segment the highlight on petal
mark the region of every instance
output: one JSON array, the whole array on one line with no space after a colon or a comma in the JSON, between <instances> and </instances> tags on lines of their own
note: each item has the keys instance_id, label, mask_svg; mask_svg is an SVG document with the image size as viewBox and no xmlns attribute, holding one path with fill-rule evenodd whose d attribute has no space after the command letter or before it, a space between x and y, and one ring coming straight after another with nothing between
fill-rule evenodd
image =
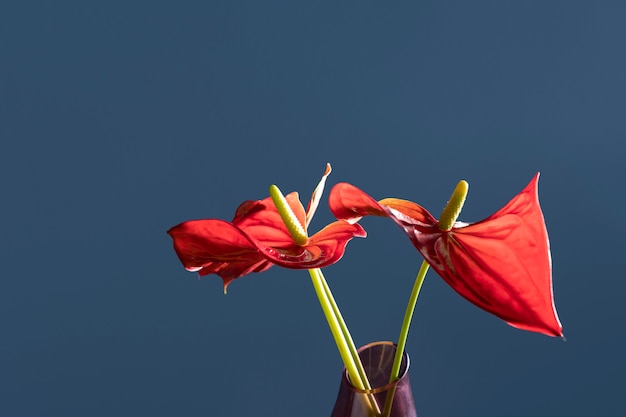
<instances>
[{"instance_id":1,"label":"highlight on petal","mask_svg":"<svg viewBox=\"0 0 626 417\"><path fill-rule=\"evenodd\" d=\"M379 216L390 217L402 227L405 223L410 227L420 226L425 227L431 227L437 224L437 220L425 209L419 205L411 201L393 198L388 198L377 201L360 189L348 183L339 183L330 190L329 201L330 210L337 219L345 220L351 223L358 222L362 217L370 215Z\"/></svg>"},{"instance_id":2,"label":"highlight on petal","mask_svg":"<svg viewBox=\"0 0 626 417\"><path fill-rule=\"evenodd\" d=\"M432 227L438 223L436 219L425 209L421 206L411 201L392 198L388 198L380 201L380 204L384 207L387 214L392 210L396 219L402 219L406 222L417 226Z\"/></svg>"},{"instance_id":3,"label":"highlight on petal","mask_svg":"<svg viewBox=\"0 0 626 417\"><path fill-rule=\"evenodd\" d=\"M538 173L524 190L512 199L509 203L485 220L472 224L457 222L450 231L440 231L436 220L422 207L409 201L396 199L385 199L378 202L357 188L345 183L334 187L329 198L331 210L337 218L354 221L365 215L388 216L404 230L413 244L437 273L458 293L472 303L504 320L514 327L553 336L563 336L562 329L553 301L550 252L547 232L538 199Z\"/></svg>"},{"instance_id":4,"label":"highlight on petal","mask_svg":"<svg viewBox=\"0 0 626 417\"><path fill-rule=\"evenodd\" d=\"M375 200L367 194L358 188L348 183L343 182L335 185L331 190L329 196L329 206L334 216L338 219L344 220L350 223L356 223L363 217L368 215L383 216L387 216L384 208Z\"/></svg>"},{"instance_id":5,"label":"highlight on petal","mask_svg":"<svg viewBox=\"0 0 626 417\"><path fill-rule=\"evenodd\" d=\"M353 224L343 221L338 221L328 225L323 229L311 237L307 245L302 247L294 246L287 248L272 248L268 247L264 248L264 254L276 264L287 268L298 269L308 269L319 268L333 264L341 259L344 253L347 243L354 237L366 237L366 232L359 224Z\"/></svg>"}]
</instances>

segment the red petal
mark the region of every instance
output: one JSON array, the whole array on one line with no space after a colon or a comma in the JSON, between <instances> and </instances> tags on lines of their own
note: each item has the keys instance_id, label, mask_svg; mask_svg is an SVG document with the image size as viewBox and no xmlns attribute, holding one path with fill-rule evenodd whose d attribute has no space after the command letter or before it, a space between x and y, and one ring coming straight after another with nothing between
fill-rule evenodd
<instances>
[{"instance_id":1,"label":"red petal","mask_svg":"<svg viewBox=\"0 0 626 417\"><path fill-rule=\"evenodd\" d=\"M537 194L538 173L527 187L504 207L485 220L465 227L455 227L449 232L440 232L434 227L429 234L417 229L410 236L412 242L433 268L455 291L472 303L504 320L514 327L553 336L563 336L562 330L553 301L550 252L547 233Z\"/></svg>"},{"instance_id":2,"label":"red petal","mask_svg":"<svg viewBox=\"0 0 626 417\"><path fill-rule=\"evenodd\" d=\"M342 221L332 223L309 239L308 243L305 247L296 246L270 197L259 201L245 201L237 210L232 224L225 221L214 219L189 221L179 224L168 231L174 240L174 248L185 268L190 271L197 271L201 276L214 273L222 277L225 289L231 281L252 272L260 272L268 269L274 264L293 269L307 269L323 267L334 263L342 257L348 241L354 237L365 236L365 232L360 225L355 225ZM285 197L299 221L304 222L305 214L297 193L291 193Z\"/></svg>"},{"instance_id":3,"label":"red petal","mask_svg":"<svg viewBox=\"0 0 626 417\"><path fill-rule=\"evenodd\" d=\"M412 242L433 268L449 285L470 302L508 322L512 326L553 336L562 336L562 330L553 301L550 253L547 233L538 198L537 187L538 173L525 189L500 210L485 220L465 227L455 227L449 232L443 232L438 229L436 220L421 206L406 200L386 199L378 202L359 189L349 184L340 184L331 190L330 202L332 211L336 217L356 221L362 216L369 215L388 216L404 229Z\"/></svg>"},{"instance_id":4,"label":"red petal","mask_svg":"<svg viewBox=\"0 0 626 417\"><path fill-rule=\"evenodd\" d=\"M429 228L433 227L437 224L437 220L425 209L419 205L411 201L392 198L388 198L379 201L381 206L385 207L385 211L389 214L391 214L390 209L394 211L393 216L396 220L400 220L401 222L424 227Z\"/></svg>"},{"instance_id":5,"label":"red petal","mask_svg":"<svg viewBox=\"0 0 626 417\"><path fill-rule=\"evenodd\" d=\"M295 269L309 269L325 267L338 261L343 256L347 243L354 237L366 237L365 231L359 224L353 224L343 221L338 221L330 224L310 238L308 244L302 247L294 245L287 248L273 248L267 247L262 249L265 255L278 265L288 268Z\"/></svg>"},{"instance_id":6,"label":"red petal","mask_svg":"<svg viewBox=\"0 0 626 417\"><path fill-rule=\"evenodd\" d=\"M174 249L186 269L190 271L198 271L200 275L215 273L223 278L225 287L234 279L252 272L258 272L268 269L272 265L259 251L256 245L240 229L225 221L214 219L198 220L185 222L171 228L168 232L174 241Z\"/></svg>"},{"instance_id":7,"label":"red petal","mask_svg":"<svg viewBox=\"0 0 626 417\"><path fill-rule=\"evenodd\" d=\"M388 198L377 201L360 189L348 183L339 183L332 188L329 197L329 204L331 211L337 219L341 219L354 223L358 221L363 217L369 215L394 217L399 220L401 219L411 224L421 224L425 226L433 225L437 223L436 219L426 210L419 205L411 201L392 198ZM389 213L389 207L397 212L393 214Z\"/></svg>"},{"instance_id":8,"label":"red petal","mask_svg":"<svg viewBox=\"0 0 626 417\"><path fill-rule=\"evenodd\" d=\"M525 189L500 210L485 220L454 231L454 238L459 244L458 258L455 262L457 270L466 282L471 279L470 286L477 288L484 287L481 291L482 298L486 298L487 304L482 307L505 320L514 327L555 336L563 336L562 327L555 308L553 297L551 262L548 236L538 197L538 173ZM468 267L474 271L471 275L463 270Z\"/></svg>"},{"instance_id":9,"label":"red petal","mask_svg":"<svg viewBox=\"0 0 626 417\"><path fill-rule=\"evenodd\" d=\"M331 190L329 196L329 202L330 210L337 219L345 220L351 223L355 223L363 217L368 215L383 216L388 216L382 206L375 200L367 194L358 188L348 183L337 183Z\"/></svg>"},{"instance_id":10,"label":"red petal","mask_svg":"<svg viewBox=\"0 0 626 417\"><path fill-rule=\"evenodd\" d=\"M274 204L271 197L258 201L248 201L240 205L233 220L233 224L251 238L266 246L281 247L286 247L294 245L294 242ZM304 227L305 221L305 214L304 209L298 198L298 193L292 192L285 197L289 205L298 219Z\"/></svg>"}]
</instances>

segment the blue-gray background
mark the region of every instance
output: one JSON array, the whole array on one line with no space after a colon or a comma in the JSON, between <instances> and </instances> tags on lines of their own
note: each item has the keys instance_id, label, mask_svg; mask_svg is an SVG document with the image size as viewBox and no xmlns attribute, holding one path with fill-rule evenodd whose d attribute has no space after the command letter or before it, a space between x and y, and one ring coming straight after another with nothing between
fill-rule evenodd
<instances>
[{"instance_id":1,"label":"blue-gray background","mask_svg":"<svg viewBox=\"0 0 626 417\"><path fill-rule=\"evenodd\" d=\"M165 230L184 220L209 217L230 219L240 201L266 197L269 183L276 183L286 192L298 189L305 202L329 161L334 167L329 183L351 181L377 198L392 196L413 199L438 214L459 178L466 178L472 187L461 220L477 221L493 213L524 187L536 171L541 171L540 196L552 243L555 297L568 342L514 329L462 300L431 271L422 291L407 348L412 358L411 380L420 416L612 416L626 414L623 396L626 380L623 296L625 289L623 186L626 125L626 7L622 1L419 1L389 2L243 1L181 2L6 2L0 8L0 168L2 243L0 254L0 415L7 416L327 416L334 402L342 366L306 272L276 268L235 281L224 296L218 276L199 280L180 266ZM365 219L369 237L351 242L343 260L325 271L358 346L376 340L396 340L407 296L421 260L402 233L387 219ZM317 230L332 220L325 201L310 229Z\"/></svg>"}]
</instances>

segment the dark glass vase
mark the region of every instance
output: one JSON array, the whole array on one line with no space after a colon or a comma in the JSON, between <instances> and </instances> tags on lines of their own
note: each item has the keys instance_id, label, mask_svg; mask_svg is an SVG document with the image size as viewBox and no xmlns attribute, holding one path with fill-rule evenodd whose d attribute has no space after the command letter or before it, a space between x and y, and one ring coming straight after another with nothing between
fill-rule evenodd
<instances>
[{"instance_id":1,"label":"dark glass vase","mask_svg":"<svg viewBox=\"0 0 626 417\"><path fill-rule=\"evenodd\" d=\"M380 417L385 407L387 397L393 395L390 417L417 417L408 373L409 367L409 357L404 353L398 380L389 384L389 378L396 350L395 344L391 342L375 342L364 346L358 350L361 360L371 386L372 390L362 390L355 387L350 383L347 373L344 368L338 396L331 417Z\"/></svg>"}]
</instances>

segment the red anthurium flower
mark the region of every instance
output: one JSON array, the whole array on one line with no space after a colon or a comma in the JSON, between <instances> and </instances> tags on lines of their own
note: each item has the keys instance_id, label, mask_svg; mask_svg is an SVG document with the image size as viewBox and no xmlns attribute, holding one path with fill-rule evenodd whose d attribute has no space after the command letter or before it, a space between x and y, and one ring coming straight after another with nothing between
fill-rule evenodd
<instances>
[{"instance_id":1,"label":"red anthurium flower","mask_svg":"<svg viewBox=\"0 0 626 417\"><path fill-rule=\"evenodd\" d=\"M526 188L501 209L486 219L472 224L456 222L450 231L443 231L439 229L437 220L426 210L417 204L410 201L390 198L377 201L359 189L347 183L337 184L331 191L329 198L331 210L337 218L355 222L365 215L388 216L405 231L413 244L436 272L459 294L477 306L501 318L514 327L553 336L563 336L562 329L554 306L551 273L551 263L548 236L538 198L538 173Z\"/></svg>"},{"instance_id":2,"label":"red anthurium flower","mask_svg":"<svg viewBox=\"0 0 626 417\"><path fill-rule=\"evenodd\" d=\"M167 233L173 238L175 251L186 269L193 272L197 271L202 276L214 273L224 280L224 291L232 280L250 273L265 271L275 264L283 267L295 269L310 269L324 267L336 262L342 257L348 241L355 237L363 237L367 234L361 226L344 221L338 221L330 224L312 236L304 244L298 245L291 236L271 198L269 197L258 201L246 201L239 206L232 222L216 219L195 220L185 222L171 228ZM314 192L306 213L295 191L285 197L288 204L305 231L318 204L326 177L330 172L329 164L322 180Z\"/></svg>"}]
</instances>

